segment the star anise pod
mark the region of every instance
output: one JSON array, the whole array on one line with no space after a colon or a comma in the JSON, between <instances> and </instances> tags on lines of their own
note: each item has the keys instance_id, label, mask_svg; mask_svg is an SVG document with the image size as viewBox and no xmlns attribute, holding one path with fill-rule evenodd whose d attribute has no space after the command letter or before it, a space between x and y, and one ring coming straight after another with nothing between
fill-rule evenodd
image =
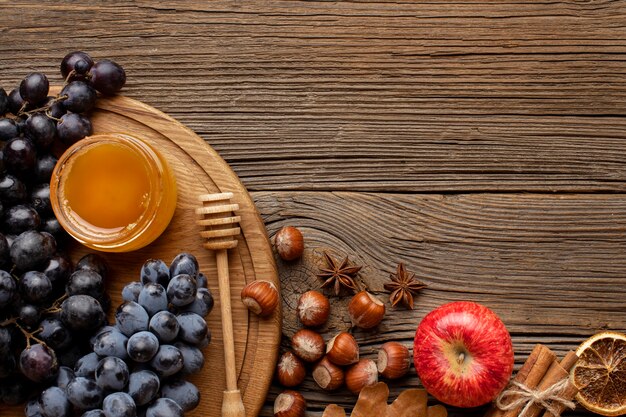
<instances>
[{"instance_id":1,"label":"star anise pod","mask_svg":"<svg viewBox=\"0 0 626 417\"><path fill-rule=\"evenodd\" d=\"M385 283L384 288L389 291L391 291L390 297L390 301L393 307L400 303L409 309L413 309L413 294L426 287L426 284L416 279L414 273L409 273L406 269L403 263L398 263L396 274L390 274L391 282Z\"/></svg>"},{"instance_id":2,"label":"star anise pod","mask_svg":"<svg viewBox=\"0 0 626 417\"><path fill-rule=\"evenodd\" d=\"M351 265L347 257L340 263L334 259L325 251L323 253L326 263L325 267L320 267L317 276L326 281L322 284L322 288L330 287L334 288L335 295L339 295L342 287L346 288L354 292L358 291L358 286L354 279L362 267Z\"/></svg>"}]
</instances>

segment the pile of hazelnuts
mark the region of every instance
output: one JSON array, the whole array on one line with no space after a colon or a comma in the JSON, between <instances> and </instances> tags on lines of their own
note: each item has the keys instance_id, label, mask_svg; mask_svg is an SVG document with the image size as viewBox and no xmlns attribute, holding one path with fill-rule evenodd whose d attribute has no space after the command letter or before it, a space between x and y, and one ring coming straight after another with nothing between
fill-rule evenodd
<instances>
[{"instance_id":1,"label":"pile of hazelnuts","mask_svg":"<svg viewBox=\"0 0 626 417\"><path fill-rule=\"evenodd\" d=\"M311 329L319 327L326 323L330 315L330 302L324 294L313 289L302 294L298 301L296 311L299 320L305 327L296 332L291 338L291 349L282 354L278 361L276 376L279 383L288 388L296 387L304 381L307 373L307 368L312 369L312 377L319 387L327 391L334 391L345 385L347 389L356 395L366 386L378 383L379 374L388 379L400 378L408 372L411 363L409 349L404 345L394 341L384 343L378 352L377 361L359 356L359 346L354 336L344 331L337 334L326 342L319 333ZM381 300L366 291L360 291L351 300L348 307L348 312L354 326L365 329L372 329L381 322L385 314L385 305ZM242 290L242 301L252 311L261 316L270 316L278 303L278 293L272 283L265 281L254 281ZM279 256L286 261L292 261L301 257L304 249L303 236L296 227L287 226L280 229L274 237L274 246ZM304 417L306 405L304 398L299 392L292 390L285 390L276 399L274 405L274 417Z\"/></svg>"}]
</instances>

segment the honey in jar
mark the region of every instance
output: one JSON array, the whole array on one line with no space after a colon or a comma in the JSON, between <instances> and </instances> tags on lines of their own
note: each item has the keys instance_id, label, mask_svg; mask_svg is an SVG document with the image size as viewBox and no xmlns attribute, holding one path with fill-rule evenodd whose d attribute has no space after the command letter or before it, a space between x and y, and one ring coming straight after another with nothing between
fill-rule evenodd
<instances>
[{"instance_id":1,"label":"honey in jar","mask_svg":"<svg viewBox=\"0 0 626 417\"><path fill-rule=\"evenodd\" d=\"M165 229L171 220L176 204L176 186L173 173L164 158L152 147L142 140L123 134L95 135L78 142L68 149L59 160L52 175L51 186L51 202L56 216L66 231L81 243L94 249L112 252L124 252L138 249L154 241Z\"/></svg>"}]
</instances>

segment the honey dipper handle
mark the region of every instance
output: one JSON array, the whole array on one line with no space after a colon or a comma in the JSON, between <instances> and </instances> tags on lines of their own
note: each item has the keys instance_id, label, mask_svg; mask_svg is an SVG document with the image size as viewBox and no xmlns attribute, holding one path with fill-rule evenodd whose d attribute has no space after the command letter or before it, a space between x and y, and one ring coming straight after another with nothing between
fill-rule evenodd
<instances>
[{"instance_id":1,"label":"honey dipper handle","mask_svg":"<svg viewBox=\"0 0 626 417\"><path fill-rule=\"evenodd\" d=\"M245 411L240 393L237 387L237 379L235 358L234 339L231 304L229 275L227 250L221 249L216 251L217 272L219 287L224 347L226 379L226 390L223 395L222 412L222 417L245 417Z\"/></svg>"}]
</instances>

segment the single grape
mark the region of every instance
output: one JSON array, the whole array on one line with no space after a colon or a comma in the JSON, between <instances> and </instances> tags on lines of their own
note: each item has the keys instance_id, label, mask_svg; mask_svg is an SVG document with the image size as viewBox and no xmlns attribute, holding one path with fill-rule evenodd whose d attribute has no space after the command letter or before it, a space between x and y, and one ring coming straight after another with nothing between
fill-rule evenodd
<instances>
[{"instance_id":1,"label":"single grape","mask_svg":"<svg viewBox=\"0 0 626 417\"><path fill-rule=\"evenodd\" d=\"M147 312L142 306L135 302L130 301L124 303L119 306L116 312L115 317L116 324L119 330L125 335L129 337L138 332L148 329L149 317Z\"/></svg>"},{"instance_id":2,"label":"single grape","mask_svg":"<svg viewBox=\"0 0 626 417\"><path fill-rule=\"evenodd\" d=\"M43 272L35 271L28 271L21 276L20 281L20 292L26 302L40 303L49 298L52 292L52 284L47 276Z\"/></svg>"},{"instance_id":3,"label":"single grape","mask_svg":"<svg viewBox=\"0 0 626 417\"><path fill-rule=\"evenodd\" d=\"M26 137L15 137L7 142L3 149L3 161L6 171L18 177L32 176L35 168L37 155L35 145L32 140Z\"/></svg>"},{"instance_id":4,"label":"single grape","mask_svg":"<svg viewBox=\"0 0 626 417\"><path fill-rule=\"evenodd\" d=\"M64 324L74 331L80 332L97 329L105 323L105 314L99 302L94 298L88 295L72 295L63 302L61 306L61 313L60 317Z\"/></svg>"},{"instance_id":5,"label":"single grape","mask_svg":"<svg viewBox=\"0 0 626 417\"><path fill-rule=\"evenodd\" d=\"M190 382L181 379L177 379L172 381L168 381L161 386L161 396L164 398L169 398L176 402L183 410L185 412L191 411L198 406L200 399L200 393L197 387Z\"/></svg>"},{"instance_id":6,"label":"single grape","mask_svg":"<svg viewBox=\"0 0 626 417\"><path fill-rule=\"evenodd\" d=\"M106 417L136 417L136 406L132 398L128 394L121 392L116 392L109 395L104 399L102 409Z\"/></svg>"},{"instance_id":7,"label":"single grape","mask_svg":"<svg viewBox=\"0 0 626 417\"><path fill-rule=\"evenodd\" d=\"M125 301L132 301L137 302L140 293L143 288L142 283L138 281L134 281L127 284L122 290L122 299Z\"/></svg>"},{"instance_id":8,"label":"single grape","mask_svg":"<svg viewBox=\"0 0 626 417\"><path fill-rule=\"evenodd\" d=\"M129 377L129 371L125 362L119 358L110 356L102 359L99 362L95 372L95 380L98 386L107 391L119 391L124 389L128 383Z\"/></svg>"},{"instance_id":9,"label":"single grape","mask_svg":"<svg viewBox=\"0 0 626 417\"><path fill-rule=\"evenodd\" d=\"M0 270L0 309L6 308L11 305L15 298L17 293L17 283L15 279L7 272L3 270Z\"/></svg>"},{"instance_id":10,"label":"single grape","mask_svg":"<svg viewBox=\"0 0 626 417\"><path fill-rule=\"evenodd\" d=\"M149 370L140 370L130 374L127 392L133 399L138 406L142 406L147 404L153 400L158 394L160 387L160 379L155 373Z\"/></svg>"},{"instance_id":11,"label":"single grape","mask_svg":"<svg viewBox=\"0 0 626 417\"><path fill-rule=\"evenodd\" d=\"M204 356L199 348L196 347L183 342L177 342L173 345L180 350L184 360L182 372L185 374L194 374L199 372L202 368L204 364Z\"/></svg>"},{"instance_id":12,"label":"single grape","mask_svg":"<svg viewBox=\"0 0 626 417\"><path fill-rule=\"evenodd\" d=\"M162 285L155 283L148 283L143 286L138 297L138 302L147 312L151 316L157 313L157 312L167 310L168 302L166 291Z\"/></svg>"},{"instance_id":13,"label":"single grape","mask_svg":"<svg viewBox=\"0 0 626 417\"><path fill-rule=\"evenodd\" d=\"M90 253L85 255L77 262L76 266L76 270L92 270L96 272L104 279L106 279L108 266L107 268L106 260L101 256L95 253Z\"/></svg>"},{"instance_id":14,"label":"single grape","mask_svg":"<svg viewBox=\"0 0 626 417\"><path fill-rule=\"evenodd\" d=\"M29 116L26 121L25 128L25 133L34 143L38 151L44 151L50 148L56 137L56 122L43 113L36 113Z\"/></svg>"},{"instance_id":15,"label":"single grape","mask_svg":"<svg viewBox=\"0 0 626 417\"><path fill-rule=\"evenodd\" d=\"M178 334L180 326L175 315L168 311L162 311L155 314L151 319L149 323L149 330L156 335L161 342L169 342L174 340Z\"/></svg>"},{"instance_id":16,"label":"single grape","mask_svg":"<svg viewBox=\"0 0 626 417\"><path fill-rule=\"evenodd\" d=\"M25 184L21 180L14 176L10 174L4 174L0 179L0 200L4 203L10 204L14 204L22 202L26 200L27 196L27 190Z\"/></svg>"},{"instance_id":17,"label":"single grape","mask_svg":"<svg viewBox=\"0 0 626 417\"><path fill-rule=\"evenodd\" d=\"M52 216L53 214L52 208L50 200L50 188L49 183L45 183L34 185L31 191L31 196L30 198L31 206L36 210L40 217Z\"/></svg>"},{"instance_id":18,"label":"single grape","mask_svg":"<svg viewBox=\"0 0 626 417\"><path fill-rule=\"evenodd\" d=\"M96 90L105 95L112 95L118 92L124 85L126 81L126 75L124 69L118 64L110 60L105 59L96 62L90 70L92 84Z\"/></svg>"},{"instance_id":19,"label":"single grape","mask_svg":"<svg viewBox=\"0 0 626 417\"><path fill-rule=\"evenodd\" d=\"M0 115L1 115L5 114L8 109L8 97L6 91L2 88L0 88Z\"/></svg>"},{"instance_id":20,"label":"single grape","mask_svg":"<svg viewBox=\"0 0 626 417\"><path fill-rule=\"evenodd\" d=\"M169 282L170 278L169 271L169 267L162 260L158 259L148 259L143 265L140 272L140 279L143 284L153 283L157 283L161 285L166 288Z\"/></svg>"},{"instance_id":21,"label":"single grape","mask_svg":"<svg viewBox=\"0 0 626 417\"><path fill-rule=\"evenodd\" d=\"M176 402L169 398L159 398L147 408L146 413L146 417L183 417L184 414L182 409Z\"/></svg>"},{"instance_id":22,"label":"single grape","mask_svg":"<svg viewBox=\"0 0 626 417\"><path fill-rule=\"evenodd\" d=\"M72 368L65 366L60 366L58 372L56 379L55 386L65 390L68 384L75 378L75 374Z\"/></svg>"},{"instance_id":23,"label":"single grape","mask_svg":"<svg viewBox=\"0 0 626 417\"><path fill-rule=\"evenodd\" d=\"M75 69L76 64L80 61L84 61L90 69L94 62L91 57L87 53L80 51L75 51L67 54L63 59L60 66L61 75L65 78L69 75L71 71Z\"/></svg>"},{"instance_id":24,"label":"single grape","mask_svg":"<svg viewBox=\"0 0 626 417\"><path fill-rule=\"evenodd\" d=\"M173 277L180 274L186 274L191 276L195 279L199 272L199 267L197 259L194 255L189 253L184 252L177 255L172 261L170 265L170 276Z\"/></svg>"},{"instance_id":25,"label":"single grape","mask_svg":"<svg viewBox=\"0 0 626 417\"><path fill-rule=\"evenodd\" d=\"M11 259L17 268L22 271L37 270L44 266L56 251L56 243L53 237L47 233L30 230L22 233L16 237L11 245L10 250Z\"/></svg>"},{"instance_id":26,"label":"single grape","mask_svg":"<svg viewBox=\"0 0 626 417\"><path fill-rule=\"evenodd\" d=\"M95 352L101 356L114 356L123 359L127 359L127 348L128 338L116 328L113 330L109 330L101 333L95 337L93 349Z\"/></svg>"},{"instance_id":27,"label":"single grape","mask_svg":"<svg viewBox=\"0 0 626 417\"><path fill-rule=\"evenodd\" d=\"M96 299L100 299L104 293L104 282L102 277L96 271L85 269L79 269L72 274L69 279L66 286L66 293L69 295L74 295L83 294L88 295Z\"/></svg>"},{"instance_id":28,"label":"single grape","mask_svg":"<svg viewBox=\"0 0 626 417\"><path fill-rule=\"evenodd\" d=\"M150 362L150 365L159 376L164 377L173 375L183 368L183 356L179 349L171 345L161 345L155 355Z\"/></svg>"},{"instance_id":29,"label":"single grape","mask_svg":"<svg viewBox=\"0 0 626 417\"><path fill-rule=\"evenodd\" d=\"M83 81L77 80L69 83L61 90L60 97L67 97L62 101L62 105L68 110L75 113L81 113L90 111L94 106L97 98L95 89L91 85Z\"/></svg>"},{"instance_id":30,"label":"single grape","mask_svg":"<svg viewBox=\"0 0 626 417\"><path fill-rule=\"evenodd\" d=\"M38 229L40 225L40 217L36 210L32 206L25 204L21 204L12 207L4 214L4 230L9 233L14 234L19 234L26 231Z\"/></svg>"},{"instance_id":31,"label":"single grape","mask_svg":"<svg viewBox=\"0 0 626 417\"><path fill-rule=\"evenodd\" d=\"M195 298L193 302L181 308L181 312L192 312L197 314L203 317L207 316L212 310L214 305L214 300L212 295L210 291L206 288L198 288Z\"/></svg>"},{"instance_id":32,"label":"single grape","mask_svg":"<svg viewBox=\"0 0 626 417\"><path fill-rule=\"evenodd\" d=\"M39 183L49 183L52 175L53 170L57 162L57 158L51 154L47 154L39 157L35 165L35 181Z\"/></svg>"},{"instance_id":33,"label":"single grape","mask_svg":"<svg viewBox=\"0 0 626 417\"><path fill-rule=\"evenodd\" d=\"M42 413L46 417L70 417L71 413L71 404L68 399L64 390L58 387L52 387L48 388L42 392L39 399L39 403Z\"/></svg>"},{"instance_id":34,"label":"single grape","mask_svg":"<svg viewBox=\"0 0 626 417\"><path fill-rule=\"evenodd\" d=\"M53 287L57 287L61 285L66 282L69 277L72 270L72 266L70 261L67 257L60 255L55 255L49 259L47 265L43 268L43 272L48 278L52 282Z\"/></svg>"},{"instance_id":35,"label":"single grape","mask_svg":"<svg viewBox=\"0 0 626 417\"><path fill-rule=\"evenodd\" d=\"M57 350L62 350L69 347L72 342L72 334L61 321L61 320L55 317L47 317L42 320L40 325L41 329L38 334L38 338L45 342L50 348Z\"/></svg>"},{"instance_id":36,"label":"single grape","mask_svg":"<svg viewBox=\"0 0 626 417\"><path fill-rule=\"evenodd\" d=\"M37 103L45 99L48 94L49 88L49 83L47 78L44 74L36 72L28 75L21 81L19 89L20 96L29 103Z\"/></svg>"},{"instance_id":37,"label":"single grape","mask_svg":"<svg viewBox=\"0 0 626 417\"><path fill-rule=\"evenodd\" d=\"M26 403L24 412L25 416L26 417L43 417L43 416L40 405L39 406L39 401L37 398L33 398Z\"/></svg>"},{"instance_id":38,"label":"single grape","mask_svg":"<svg viewBox=\"0 0 626 417\"><path fill-rule=\"evenodd\" d=\"M76 113L68 113L60 117L61 118L57 124L57 132L60 140L67 145L70 145L87 136L91 135L93 132L93 127L90 120L84 115Z\"/></svg>"},{"instance_id":39,"label":"single grape","mask_svg":"<svg viewBox=\"0 0 626 417\"><path fill-rule=\"evenodd\" d=\"M208 333L208 328L206 322L203 317L195 313L187 312L178 315L177 319L180 325L180 328L178 336L180 340L194 345L198 345L204 340Z\"/></svg>"},{"instance_id":40,"label":"single grape","mask_svg":"<svg viewBox=\"0 0 626 417\"><path fill-rule=\"evenodd\" d=\"M7 141L16 137L19 135L18 129L17 125L13 119L5 118L0 118L0 141Z\"/></svg>"},{"instance_id":41,"label":"single grape","mask_svg":"<svg viewBox=\"0 0 626 417\"><path fill-rule=\"evenodd\" d=\"M66 394L69 401L76 407L81 410L95 409L101 406L104 398L104 393L101 387L96 382L91 379L83 377L75 377L72 381L68 383L66 390Z\"/></svg>"},{"instance_id":42,"label":"single grape","mask_svg":"<svg viewBox=\"0 0 626 417\"><path fill-rule=\"evenodd\" d=\"M39 323L41 316L39 309L35 306L31 304L23 304L19 309L18 315L20 324L26 328L31 329L35 328Z\"/></svg>"},{"instance_id":43,"label":"single grape","mask_svg":"<svg viewBox=\"0 0 626 417\"><path fill-rule=\"evenodd\" d=\"M175 306L180 307L184 306L193 302L195 298L197 288L195 279L191 276L186 274L180 274L173 277L170 281L167 288L167 295L169 302Z\"/></svg>"},{"instance_id":44,"label":"single grape","mask_svg":"<svg viewBox=\"0 0 626 417\"><path fill-rule=\"evenodd\" d=\"M74 367L75 376L79 377L84 377L92 379L95 379L95 371L98 365L100 358L96 352L91 352L79 358Z\"/></svg>"},{"instance_id":45,"label":"single grape","mask_svg":"<svg viewBox=\"0 0 626 417\"><path fill-rule=\"evenodd\" d=\"M18 115L19 111L24 108L25 102L21 95L20 96L19 88L15 88L9 93L8 98L8 107L9 111L15 115Z\"/></svg>"},{"instance_id":46,"label":"single grape","mask_svg":"<svg viewBox=\"0 0 626 417\"><path fill-rule=\"evenodd\" d=\"M206 276L201 272L199 272L196 278L198 288L208 288L208 281Z\"/></svg>"},{"instance_id":47,"label":"single grape","mask_svg":"<svg viewBox=\"0 0 626 417\"><path fill-rule=\"evenodd\" d=\"M89 70L93 64L88 62L84 59L78 59L74 65L74 70L76 74L81 75L85 75Z\"/></svg>"},{"instance_id":48,"label":"single grape","mask_svg":"<svg viewBox=\"0 0 626 417\"><path fill-rule=\"evenodd\" d=\"M24 349L20 355L19 364L22 374L34 382L43 382L52 378L55 376L59 366L57 360L55 352L48 347L40 344L35 344Z\"/></svg>"},{"instance_id":49,"label":"single grape","mask_svg":"<svg viewBox=\"0 0 626 417\"><path fill-rule=\"evenodd\" d=\"M142 331L137 333L136 333L129 338L127 345L127 352L129 357L133 360L141 363L150 361L156 354L159 348L159 342L156 336L152 333L148 331Z\"/></svg>"}]
</instances>

